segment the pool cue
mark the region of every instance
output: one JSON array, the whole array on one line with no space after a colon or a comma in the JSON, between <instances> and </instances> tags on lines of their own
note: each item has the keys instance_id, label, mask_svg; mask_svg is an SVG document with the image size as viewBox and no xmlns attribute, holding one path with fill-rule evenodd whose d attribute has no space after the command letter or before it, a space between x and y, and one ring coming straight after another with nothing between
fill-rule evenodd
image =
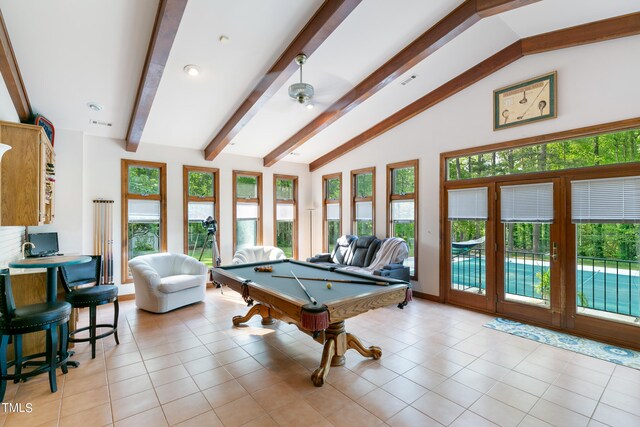
<instances>
[{"instance_id":1,"label":"pool cue","mask_svg":"<svg viewBox=\"0 0 640 427\"><path fill-rule=\"evenodd\" d=\"M304 280L320 281L335 282L342 283L365 284L383 286L388 286L389 284L388 282L374 281L358 280L336 279L321 278L303 277L298 278ZM287 278L291 279L295 277L288 276L278 275L272 275L272 277L281 278Z\"/></svg>"},{"instance_id":2,"label":"pool cue","mask_svg":"<svg viewBox=\"0 0 640 427\"><path fill-rule=\"evenodd\" d=\"M306 288L300 281L293 272L292 270L291 273L302 289L314 305L317 305L317 301L310 295ZM288 277L291 278L293 277Z\"/></svg>"}]
</instances>

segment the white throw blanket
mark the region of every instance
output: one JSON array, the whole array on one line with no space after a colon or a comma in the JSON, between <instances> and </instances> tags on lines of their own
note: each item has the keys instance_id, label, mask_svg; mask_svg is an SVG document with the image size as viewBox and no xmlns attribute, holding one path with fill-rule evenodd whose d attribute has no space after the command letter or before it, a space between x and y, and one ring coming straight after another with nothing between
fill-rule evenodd
<instances>
[{"instance_id":1,"label":"white throw blanket","mask_svg":"<svg viewBox=\"0 0 640 427\"><path fill-rule=\"evenodd\" d=\"M402 263L408 256L408 247L405 241L400 238L395 237L384 240L373 261L368 267L357 267L349 266L342 269L345 270L365 273L370 274L374 271L381 269L386 265L396 263Z\"/></svg>"}]
</instances>

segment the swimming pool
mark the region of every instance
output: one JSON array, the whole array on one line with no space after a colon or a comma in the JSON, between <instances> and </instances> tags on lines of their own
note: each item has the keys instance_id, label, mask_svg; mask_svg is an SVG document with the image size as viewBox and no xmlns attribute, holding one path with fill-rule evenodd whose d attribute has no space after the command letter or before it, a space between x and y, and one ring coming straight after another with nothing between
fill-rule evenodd
<instances>
[{"instance_id":1,"label":"swimming pool","mask_svg":"<svg viewBox=\"0 0 640 427\"><path fill-rule=\"evenodd\" d=\"M610 268L588 266L583 268L578 267L576 271L577 293L577 304L582 307L639 317L640 315L640 276L637 270L622 271ZM506 293L540 299L544 299L537 289L544 274L548 269L548 263L540 262L506 260L504 265L506 289ZM473 257L463 258L459 257L452 262L451 271L451 279L453 284L465 288L486 289L486 261L484 257Z\"/></svg>"}]
</instances>

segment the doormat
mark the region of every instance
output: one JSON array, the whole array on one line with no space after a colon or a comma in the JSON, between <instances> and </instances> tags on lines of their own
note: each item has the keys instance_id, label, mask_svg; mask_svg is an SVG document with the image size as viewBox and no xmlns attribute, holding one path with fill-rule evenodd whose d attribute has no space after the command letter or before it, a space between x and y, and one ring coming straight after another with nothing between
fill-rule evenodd
<instances>
[{"instance_id":1,"label":"doormat","mask_svg":"<svg viewBox=\"0 0 640 427\"><path fill-rule=\"evenodd\" d=\"M525 324L510 320L501 318L497 318L483 325L485 327L508 333L517 336L564 349L600 359L610 362L640 370L640 352L614 346L587 339L530 325Z\"/></svg>"}]
</instances>

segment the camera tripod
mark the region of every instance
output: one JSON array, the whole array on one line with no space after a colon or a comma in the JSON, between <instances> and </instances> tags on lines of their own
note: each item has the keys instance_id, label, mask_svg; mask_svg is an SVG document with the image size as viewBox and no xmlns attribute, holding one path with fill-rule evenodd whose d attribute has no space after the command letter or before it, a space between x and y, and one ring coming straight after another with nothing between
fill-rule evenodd
<instances>
[{"instance_id":1,"label":"camera tripod","mask_svg":"<svg viewBox=\"0 0 640 427\"><path fill-rule=\"evenodd\" d=\"M221 260L218 251L217 245L217 241L215 231L209 231L206 238L201 250L198 260L201 261L204 252L210 240L211 241L212 257L213 266L216 267L220 266Z\"/></svg>"}]
</instances>

